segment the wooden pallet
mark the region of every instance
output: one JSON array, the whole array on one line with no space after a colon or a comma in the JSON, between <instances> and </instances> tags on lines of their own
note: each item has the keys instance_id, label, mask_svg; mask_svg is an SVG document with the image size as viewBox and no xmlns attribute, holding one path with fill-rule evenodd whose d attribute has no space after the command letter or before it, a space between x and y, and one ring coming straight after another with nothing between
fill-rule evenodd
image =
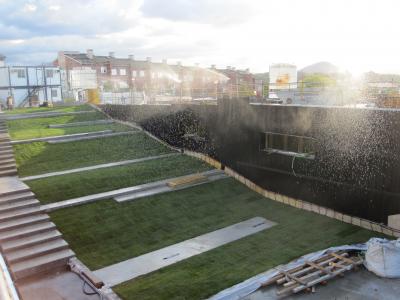
<instances>
[{"instance_id":1,"label":"wooden pallet","mask_svg":"<svg viewBox=\"0 0 400 300\"><path fill-rule=\"evenodd\" d=\"M271 285L275 283L282 287L277 290L277 294L279 296L291 293L297 293L304 290L310 291L310 290L314 291L316 284L325 284L328 280L338 276L343 276L344 272L355 269L363 263L363 259L358 257L349 257L349 253L341 251L329 253L314 261L308 261L298 267L286 270L277 269L280 273L260 285L263 287Z\"/></svg>"}]
</instances>

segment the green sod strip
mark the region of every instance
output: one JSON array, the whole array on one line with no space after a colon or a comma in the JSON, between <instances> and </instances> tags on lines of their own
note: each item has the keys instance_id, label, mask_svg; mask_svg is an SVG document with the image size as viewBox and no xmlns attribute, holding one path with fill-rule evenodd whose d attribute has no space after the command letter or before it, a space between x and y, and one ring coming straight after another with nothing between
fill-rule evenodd
<instances>
[{"instance_id":1,"label":"green sod strip","mask_svg":"<svg viewBox=\"0 0 400 300\"><path fill-rule=\"evenodd\" d=\"M42 204L54 202L113 190L142 184L161 180L209 170L210 168L206 163L184 155L152 160L130 165L106 168L84 172L52 177L29 181L27 183L35 194Z\"/></svg>"},{"instance_id":2,"label":"green sod strip","mask_svg":"<svg viewBox=\"0 0 400 300\"><path fill-rule=\"evenodd\" d=\"M374 236L380 235L355 226L309 212L301 210L264 198L232 179L226 179L184 190L148 197L132 202L119 203L109 200L51 212L51 218L55 223L79 258L93 270L153 251L233 224L257 216L261 216L278 223L274 227L232 243L119 285L113 289L124 299L203 299L259 273L310 252L336 245L363 242Z\"/></svg>"},{"instance_id":3,"label":"green sod strip","mask_svg":"<svg viewBox=\"0 0 400 300\"><path fill-rule=\"evenodd\" d=\"M63 107L65 106L45 107L24 108L16 108L10 111L5 109L5 113L10 115L15 114L27 114L31 113L48 112L71 112L80 111L93 110L93 108L89 105L77 105L73 106L69 106Z\"/></svg>"},{"instance_id":4,"label":"green sod strip","mask_svg":"<svg viewBox=\"0 0 400 300\"><path fill-rule=\"evenodd\" d=\"M173 152L168 148L143 133L137 133L131 135L102 138L73 142L55 144L51 144L43 142L15 145L13 146L17 163L18 171L20 177L41 174L51 172L71 169L105 163L132 159L163 154Z\"/></svg>"},{"instance_id":5,"label":"green sod strip","mask_svg":"<svg viewBox=\"0 0 400 300\"><path fill-rule=\"evenodd\" d=\"M99 128L106 128L107 124L100 124L104 127L96 127L99 125L62 128L49 128L48 124L62 124L85 121L104 119L104 115L98 112L95 113L53 117L47 117L28 119L15 120L7 121L7 123L10 135L13 140L27 139L34 138L51 136L69 134L84 132L95 131ZM125 125L114 124L115 128L126 128L128 131L130 127L124 126Z\"/></svg>"},{"instance_id":6,"label":"green sod strip","mask_svg":"<svg viewBox=\"0 0 400 300\"><path fill-rule=\"evenodd\" d=\"M114 132L129 131L136 130L132 128L124 125L118 124L100 124L98 125L84 126L61 128L54 128L32 129L28 129L15 132L15 130L11 136L13 140L20 140L45 137L66 135L80 133L100 131L107 130L113 130Z\"/></svg>"}]
</instances>

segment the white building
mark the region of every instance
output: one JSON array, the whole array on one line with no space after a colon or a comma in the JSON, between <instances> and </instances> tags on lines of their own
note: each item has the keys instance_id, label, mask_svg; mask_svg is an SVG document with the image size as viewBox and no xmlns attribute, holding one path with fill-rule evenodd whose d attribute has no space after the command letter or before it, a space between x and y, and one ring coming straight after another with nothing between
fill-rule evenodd
<instances>
[{"instance_id":1,"label":"white building","mask_svg":"<svg viewBox=\"0 0 400 300\"><path fill-rule=\"evenodd\" d=\"M274 90L297 89L297 68L295 65L287 64L279 63L281 64L276 64L270 65L269 70L269 86L270 90Z\"/></svg>"},{"instance_id":2,"label":"white building","mask_svg":"<svg viewBox=\"0 0 400 300\"><path fill-rule=\"evenodd\" d=\"M23 106L27 106L31 103L42 104L44 101L49 103L62 101L62 95L60 69L58 67L46 66L6 66L4 62L5 57L0 55L0 103L5 104L7 96L14 96L14 107Z\"/></svg>"}]
</instances>

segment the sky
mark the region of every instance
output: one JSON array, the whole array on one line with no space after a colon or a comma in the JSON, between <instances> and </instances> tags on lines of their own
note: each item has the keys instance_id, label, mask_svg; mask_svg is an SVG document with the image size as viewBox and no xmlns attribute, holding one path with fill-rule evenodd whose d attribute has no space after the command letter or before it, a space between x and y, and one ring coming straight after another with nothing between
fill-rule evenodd
<instances>
[{"instance_id":1,"label":"sky","mask_svg":"<svg viewBox=\"0 0 400 300\"><path fill-rule=\"evenodd\" d=\"M294 63L300 68L319 61L328 61L336 65L342 70L357 74L368 71L387 73L400 73L400 27L397 20L400 9L400 0L274 0L80 0L0 0L0 53L6 55L8 64L38 64L52 62L60 50L74 50L84 52L89 48L99 55L106 55L113 50L118 58L133 54L137 60L152 57L153 61L160 61L165 58L171 63L181 61L185 66L197 63L205 67L215 64L219 67L234 66L242 69L249 68L253 72L266 72L271 63Z\"/></svg>"}]
</instances>

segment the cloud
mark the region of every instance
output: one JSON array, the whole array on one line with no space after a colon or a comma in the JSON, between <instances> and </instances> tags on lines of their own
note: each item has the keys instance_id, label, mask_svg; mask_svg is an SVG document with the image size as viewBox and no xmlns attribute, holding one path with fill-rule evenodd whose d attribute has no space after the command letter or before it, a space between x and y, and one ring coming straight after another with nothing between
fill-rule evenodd
<instances>
[{"instance_id":1,"label":"cloud","mask_svg":"<svg viewBox=\"0 0 400 300\"><path fill-rule=\"evenodd\" d=\"M57 0L41 0L31 1L12 0L3 2L0 6L0 28L5 29L0 32L0 39L6 38L10 35L8 31L14 29L13 34L15 38L25 38L37 36L62 35L78 34L83 35L91 35L115 32L123 30L134 25L138 10L141 1L123 0L116 1L116 0L103 1L93 0L80 1L76 0L63 1Z\"/></svg>"},{"instance_id":2,"label":"cloud","mask_svg":"<svg viewBox=\"0 0 400 300\"><path fill-rule=\"evenodd\" d=\"M179 21L203 23L218 25L228 25L237 24L249 20L255 12L254 5L249 4L249 1L243 0L232 0L228 1L224 0L169 0L167 6L164 0L145 0L140 8L141 11L145 17L160 18L172 21Z\"/></svg>"}]
</instances>

